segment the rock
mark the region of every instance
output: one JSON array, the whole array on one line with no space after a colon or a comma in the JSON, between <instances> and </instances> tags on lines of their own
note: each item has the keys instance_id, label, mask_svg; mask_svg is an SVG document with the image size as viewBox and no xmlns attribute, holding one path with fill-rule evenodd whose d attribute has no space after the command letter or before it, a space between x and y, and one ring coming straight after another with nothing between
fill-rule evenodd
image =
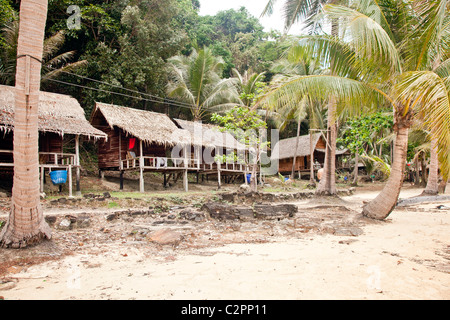
<instances>
[{"instance_id":1,"label":"rock","mask_svg":"<svg viewBox=\"0 0 450 320\"><path fill-rule=\"evenodd\" d=\"M45 192L41 192L43 193L40 193L40 198L41 200L46 198L46 196Z\"/></svg>"},{"instance_id":2,"label":"rock","mask_svg":"<svg viewBox=\"0 0 450 320\"><path fill-rule=\"evenodd\" d=\"M222 196L222 200L225 201L230 202L234 202L234 200L236 193L225 193L220 196Z\"/></svg>"},{"instance_id":3,"label":"rock","mask_svg":"<svg viewBox=\"0 0 450 320\"><path fill-rule=\"evenodd\" d=\"M62 204L66 204L67 202L67 198L61 197L63 198L60 198L58 199L58 203Z\"/></svg>"},{"instance_id":4,"label":"rock","mask_svg":"<svg viewBox=\"0 0 450 320\"><path fill-rule=\"evenodd\" d=\"M91 218L88 216L84 214L79 214L81 215L78 215L76 223L78 228L85 228L89 227L91 222Z\"/></svg>"},{"instance_id":5,"label":"rock","mask_svg":"<svg viewBox=\"0 0 450 320\"><path fill-rule=\"evenodd\" d=\"M56 221L57 220L56 216L50 215L46 215L48 216L44 216L46 217L44 218L47 223L51 225L53 225Z\"/></svg>"},{"instance_id":6,"label":"rock","mask_svg":"<svg viewBox=\"0 0 450 320\"><path fill-rule=\"evenodd\" d=\"M243 192L250 191L251 189L249 184L242 184L241 186L240 184L239 191Z\"/></svg>"},{"instance_id":7,"label":"rock","mask_svg":"<svg viewBox=\"0 0 450 320\"><path fill-rule=\"evenodd\" d=\"M111 221L117 218L118 215L115 213L111 213L113 214L109 214L106 216L106 220L108 221Z\"/></svg>"},{"instance_id":8,"label":"rock","mask_svg":"<svg viewBox=\"0 0 450 320\"><path fill-rule=\"evenodd\" d=\"M177 246L183 239L183 235L180 233L171 229L162 229L152 233L148 236L148 240L151 242L156 243L160 245L168 245Z\"/></svg>"},{"instance_id":9,"label":"rock","mask_svg":"<svg viewBox=\"0 0 450 320\"><path fill-rule=\"evenodd\" d=\"M104 198L111 198L111 196L109 192L104 192L103 195Z\"/></svg>"},{"instance_id":10,"label":"rock","mask_svg":"<svg viewBox=\"0 0 450 320\"><path fill-rule=\"evenodd\" d=\"M255 213L255 217L259 219L264 219L268 220L281 219L292 217L298 212L298 208L296 205L288 204L270 205L272 204L263 204L259 205L254 206Z\"/></svg>"},{"instance_id":11,"label":"rock","mask_svg":"<svg viewBox=\"0 0 450 320\"><path fill-rule=\"evenodd\" d=\"M340 227L342 228L338 228L334 231L334 235L339 236L358 236L362 234L363 234L363 230L361 228L355 227Z\"/></svg>"},{"instance_id":12,"label":"rock","mask_svg":"<svg viewBox=\"0 0 450 320\"><path fill-rule=\"evenodd\" d=\"M8 196L6 192L0 192L0 198L7 198Z\"/></svg>"},{"instance_id":13,"label":"rock","mask_svg":"<svg viewBox=\"0 0 450 320\"><path fill-rule=\"evenodd\" d=\"M65 230L66 231L71 229L71 224L72 224L70 219L69 218L65 218L59 223L58 228L58 229L63 230Z\"/></svg>"}]
</instances>

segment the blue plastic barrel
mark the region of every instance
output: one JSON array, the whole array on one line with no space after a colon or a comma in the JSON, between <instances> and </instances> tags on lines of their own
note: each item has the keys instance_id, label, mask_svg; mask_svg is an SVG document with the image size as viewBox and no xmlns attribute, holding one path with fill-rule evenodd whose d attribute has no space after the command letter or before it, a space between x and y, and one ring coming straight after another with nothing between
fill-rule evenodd
<instances>
[{"instance_id":1,"label":"blue plastic barrel","mask_svg":"<svg viewBox=\"0 0 450 320\"><path fill-rule=\"evenodd\" d=\"M250 183L251 179L251 174L247 174L246 176L247 180L247 183Z\"/></svg>"},{"instance_id":2,"label":"blue plastic barrel","mask_svg":"<svg viewBox=\"0 0 450 320\"><path fill-rule=\"evenodd\" d=\"M50 176L51 180L54 185L61 185L66 183L67 179L67 171L65 170L58 170L50 172Z\"/></svg>"}]
</instances>

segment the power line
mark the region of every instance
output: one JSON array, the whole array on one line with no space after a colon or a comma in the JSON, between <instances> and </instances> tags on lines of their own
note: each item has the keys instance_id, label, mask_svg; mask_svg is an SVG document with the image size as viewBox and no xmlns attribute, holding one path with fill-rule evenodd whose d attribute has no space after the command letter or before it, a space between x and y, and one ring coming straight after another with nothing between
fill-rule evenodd
<instances>
[{"instance_id":1,"label":"power line","mask_svg":"<svg viewBox=\"0 0 450 320\"><path fill-rule=\"evenodd\" d=\"M79 75L77 74L65 71L59 71L62 73L75 76L79 78L94 82L95 82L113 87L133 93L135 93L153 98L160 99L162 103L167 103L167 101L170 101L178 105L183 105L187 106L191 108L193 106L190 104L179 101L174 100L172 99L164 98L154 95L147 93L142 92L135 90L129 89L116 85L112 84L102 81ZM51 69L58 70L54 68L53 68ZM46 80L50 80L50 77L49 79Z\"/></svg>"},{"instance_id":2,"label":"power line","mask_svg":"<svg viewBox=\"0 0 450 320\"><path fill-rule=\"evenodd\" d=\"M140 100L166 104L189 109L192 107L185 105L183 105L176 103L168 101L162 101L145 98L133 96L121 93L109 91L107 90L97 88L89 87L83 85L71 83L59 80L53 79L45 79L48 81L54 82L66 85L78 87L80 88L92 90L117 95L134 99L138 99Z\"/></svg>"}]
</instances>

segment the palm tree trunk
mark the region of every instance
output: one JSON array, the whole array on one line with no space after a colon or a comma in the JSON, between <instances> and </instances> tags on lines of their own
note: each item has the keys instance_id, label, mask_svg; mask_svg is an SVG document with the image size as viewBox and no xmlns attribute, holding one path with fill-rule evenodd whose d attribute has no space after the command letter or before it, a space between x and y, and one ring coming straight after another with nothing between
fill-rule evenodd
<instances>
[{"instance_id":1,"label":"palm tree trunk","mask_svg":"<svg viewBox=\"0 0 450 320\"><path fill-rule=\"evenodd\" d=\"M45 238L51 238L51 231L43 217L43 212L40 203L39 165L38 158L38 110L40 83L41 64L44 34L47 12L47 0L22 0L20 8L20 23L17 53L16 84L13 151L14 159L14 174L12 194L12 203L9 218L0 235L0 243L2 247L22 248L39 242Z\"/></svg>"},{"instance_id":2,"label":"palm tree trunk","mask_svg":"<svg viewBox=\"0 0 450 320\"><path fill-rule=\"evenodd\" d=\"M437 149L437 139L433 139L431 142L430 153L430 166L427 184L425 189L422 194L433 195L437 195L439 190L439 183L438 185L439 176L438 169L439 165Z\"/></svg>"},{"instance_id":3,"label":"palm tree trunk","mask_svg":"<svg viewBox=\"0 0 450 320\"><path fill-rule=\"evenodd\" d=\"M298 149L299 140L301 123L301 118L299 113L299 116L297 128L297 132L296 145L294 155L292 168L291 177L292 180L295 180L295 173L296 161Z\"/></svg>"},{"instance_id":4,"label":"palm tree trunk","mask_svg":"<svg viewBox=\"0 0 450 320\"><path fill-rule=\"evenodd\" d=\"M362 214L367 217L379 220L382 220L388 217L395 207L397 203L403 181L406 160L407 156L408 136L409 126L399 124L398 127L395 141L394 152L394 161L392 165L391 174L386 184L380 194L373 200L363 207L363 211Z\"/></svg>"},{"instance_id":5,"label":"palm tree trunk","mask_svg":"<svg viewBox=\"0 0 450 320\"><path fill-rule=\"evenodd\" d=\"M327 141L325 157L323 178L320 181L316 191L316 195L322 196L323 195L336 195L337 193L335 179L335 159L337 131L336 112L336 103L333 98L330 100L328 111L328 122Z\"/></svg>"},{"instance_id":6,"label":"palm tree trunk","mask_svg":"<svg viewBox=\"0 0 450 320\"><path fill-rule=\"evenodd\" d=\"M355 155L355 165L353 175L353 180L352 184L353 186L357 186L358 177L359 169L359 155L357 152Z\"/></svg>"}]
</instances>

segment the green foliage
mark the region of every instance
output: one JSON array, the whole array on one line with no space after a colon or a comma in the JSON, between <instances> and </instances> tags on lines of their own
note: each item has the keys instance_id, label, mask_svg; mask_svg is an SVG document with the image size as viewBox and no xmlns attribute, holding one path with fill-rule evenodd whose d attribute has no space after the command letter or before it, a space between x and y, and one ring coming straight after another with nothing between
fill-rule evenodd
<instances>
[{"instance_id":1,"label":"green foliage","mask_svg":"<svg viewBox=\"0 0 450 320\"><path fill-rule=\"evenodd\" d=\"M379 146L384 147L389 147L389 142L385 139L387 135L391 134L393 127L393 119L392 114L379 112L351 120L349 120L346 124L341 132L341 136L337 139L337 143L349 149L353 155L357 153L361 155L365 153L369 153L369 151L378 150Z\"/></svg>"},{"instance_id":2,"label":"green foliage","mask_svg":"<svg viewBox=\"0 0 450 320\"><path fill-rule=\"evenodd\" d=\"M221 126L223 131L231 132L240 142L249 147L257 147L261 150L270 143L266 142L263 142L259 134L260 129L261 130L267 129L267 124L257 112L245 106L237 106L222 115L215 113L211 116L211 120L215 123Z\"/></svg>"}]
</instances>

